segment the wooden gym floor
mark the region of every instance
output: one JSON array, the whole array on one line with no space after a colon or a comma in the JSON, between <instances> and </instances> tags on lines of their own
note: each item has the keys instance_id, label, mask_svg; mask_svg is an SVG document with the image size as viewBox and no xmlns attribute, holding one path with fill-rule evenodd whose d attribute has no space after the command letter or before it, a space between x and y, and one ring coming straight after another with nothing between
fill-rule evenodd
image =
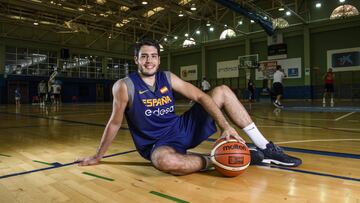
<instances>
[{"instance_id":1,"label":"wooden gym floor","mask_svg":"<svg viewBox=\"0 0 360 203\"><path fill-rule=\"evenodd\" d=\"M338 105L333 108L323 108L318 104L290 104L283 110L274 109L270 104L245 104L259 128L267 138L282 146L288 153L302 158L304 164L296 168L258 166L250 166L244 174L234 178L221 177L216 171L197 173L185 176L174 176L163 173L153 168L150 163L139 156L135 149L125 123L101 164L96 166L80 167L73 163L76 158L94 154L111 111L111 103L105 104L86 104L78 105L64 104L59 107L40 108L32 105L22 105L19 109L12 105L0 106L0 202L8 203L15 202L174 202L325 202L360 203L360 107ZM216 134L192 151L205 153L210 151L214 140L220 135ZM190 107L186 103L177 107L177 112L181 113ZM243 133L239 131L245 140L250 141Z\"/></svg>"}]
</instances>

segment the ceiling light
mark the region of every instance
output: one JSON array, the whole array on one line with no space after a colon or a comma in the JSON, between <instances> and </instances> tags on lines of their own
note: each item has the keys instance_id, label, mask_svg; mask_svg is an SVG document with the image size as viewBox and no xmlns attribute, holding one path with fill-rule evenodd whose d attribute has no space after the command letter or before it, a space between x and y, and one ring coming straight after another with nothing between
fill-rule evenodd
<instances>
[{"instance_id":1,"label":"ceiling light","mask_svg":"<svg viewBox=\"0 0 360 203\"><path fill-rule=\"evenodd\" d=\"M256 22L254 20L250 20L251 24L252 23Z\"/></svg>"},{"instance_id":2,"label":"ceiling light","mask_svg":"<svg viewBox=\"0 0 360 203\"><path fill-rule=\"evenodd\" d=\"M201 34L201 31L200 30L196 30L196 34L199 35Z\"/></svg>"},{"instance_id":3,"label":"ceiling light","mask_svg":"<svg viewBox=\"0 0 360 203\"><path fill-rule=\"evenodd\" d=\"M290 10L289 12L288 10L286 13L287 16L290 16L291 14Z\"/></svg>"},{"instance_id":4,"label":"ceiling light","mask_svg":"<svg viewBox=\"0 0 360 203\"><path fill-rule=\"evenodd\" d=\"M174 36L175 41L177 39L179 38L176 36Z\"/></svg>"},{"instance_id":5,"label":"ceiling light","mask_svg":"<svg viewBox=\"0 0 360 203\"><path fill-rule=\"evenodd\" d=\"M340 3L344 3L346 1L344 0L339 0Z\"/></svg>"},{"instance_id":6,"label":"ceiling light","mask_svg":"<svg viewBox=\"0 0 360 203\"><path fill-rule=\"evenodd\" d=\"M184 15L181 10L180 13L178 15L179 17L183 17Z\"/></svg>"},{"instance_id":7,"label":"ceiling light","mask_svg":"<svg viewBox=\"0 0 360 203\"><path fill-rule=\"evenodd\" d=\"M187 33L185 33L185 37L188 37L190 35Z\"/></svg>"},{"instance_id":8,"label":"ceiling light","mask_svg":"<svg viewBox=\"0 0 360 203\"><path fill-rule=\"evenodd\" d=\"M166 36L164 39L164 41L167 41L168 40Z\"/></svg>"},{"instance_id":9,"label":"ceiling light","mask_svg":"<svg viewBox=\"0 0 360 203\"><path fill-rule=\"evenodd\" d=\"M84 8L79 7L78 10L80 11L84 11Z\"/></svg>"},{"instance_id":10,"label":"ceiling light","mask_svg":"<svg viewBox=\"0 0 360 203\"><path fill-rule=\"evenodd\" d=\"M196 9L195 4L192 4L190 10L195 11Z\"/></svg>"},{"instance_id":11,"label":"ceiling light","mask_svg":"<svg viewBox=\"0 0 360 203\"><path fill-rule=\"evenodd\" d=\"M147 5L149 3L146 1L142 1L142 5Z\"/></svg>"},{"instance_id":12,"label":"ceiling light","mask_svg":"<svg viewBox=\"0 0 360 203\"><path fill-rule=\"evenodd\" d=\"M40 24L37 22L32 23L37 26L38 25Z\"/></svg>"},{"instance_id":13,"label":"ceiling light","mask_svg":"<svg viewBox=\"0 0 360 203\"><path fill-rule=\"evenodd\" d=\"M241 20L237 23L240 25L244 24L243 23L243 21Z\"/></svg>"},{"instance_id":14,"label":"ceiling light","mask_svg":"<svg viewBox=\"0 0 360 203\"><path fill-rule=\"evenodd\" d=\"M317 8L321 8L322 4L320 3L316 3L315 7Z\"/></svg>"},{"instance_id":15,"label":"ceiling light","mask_svg":"<svg viewBox=\"0 0 360 203\"><path fill-rule=\"evenodd\" d=\"M211 26L210 22L208 20L206 24L207 27Z\"/></svg>"},{"instance_id":16,"label":"ceiling light","mask_svg":"<svg viewBox=\"0 0 360 203\"><path fill-rule=\"evenodd\" d=\"M277 10L279 11L283 11L286 10L282 7L281 7Z\"/></svg>"},{"instance_id":17,"label":"ceiling light","mask_svg":"<svg viewBox=\"0 0 360 203\"><path fill-rule=\"evenodd\" d=\"M102 5L106 3L106 0L96 0L95 2L98 4Z\"/></svg>"},{"instance_id":18,"label":"ceiling light","mask_svg":"<svg viewBox=\"0 0 360 203\"><path fill-rule=\"evenodd\" d=\"M209 30L211 32L215 31L214 30L214 27L210 27Z\"/></svg>"},{"instance_id":19,"label":"ceiling light","mask_svg":"<svg viewBox=\"0 0 360 203\"><path fill-rule=\"evenodd\" d=\"M267 20L269 18L266 16L264 16L264 19Z\"/></svg>"}]
</instances>

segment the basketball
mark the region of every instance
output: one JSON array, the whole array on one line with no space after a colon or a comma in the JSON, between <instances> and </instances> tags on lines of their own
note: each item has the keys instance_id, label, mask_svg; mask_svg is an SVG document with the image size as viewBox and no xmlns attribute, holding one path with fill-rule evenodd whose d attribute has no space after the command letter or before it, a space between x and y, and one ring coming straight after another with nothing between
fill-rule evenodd
<instances>
[{"instance_id":1,"label":"basketball","mask_svg":"<svg viewBox=\"0 0 360 203\"><path fill-rule=\"evenodd\" d=\"M249 150L245 143L240 142L235 139L226 140L225 138L221 138L216 141L213 148L211 152L211 159L214 164L217 171L223 175L229 177L234 177L244 173L246 169L250 164L251 159Z\"/></svg>"}]
</instances>

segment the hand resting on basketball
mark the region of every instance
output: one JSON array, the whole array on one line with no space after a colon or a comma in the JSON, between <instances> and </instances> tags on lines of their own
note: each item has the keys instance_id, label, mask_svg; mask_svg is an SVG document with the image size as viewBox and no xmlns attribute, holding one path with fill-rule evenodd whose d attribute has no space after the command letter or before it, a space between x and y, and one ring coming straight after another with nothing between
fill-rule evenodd
<instances>
[{"instance_id":1,"label":"hand resting on basketball","mask_svg":"<svg viewBox=\"0 0 360 203\"><path fill-rule=\"evenodd\" d=\"M229 127L223 130L222 133L221 137L219 138L225 138L227 140L231 140L229 139L233 138L239 141L240 142L245 143L245 140L239 136L239 135L235 129L233 127L229 126Z\"/></svg>"},{"instance_id":2,"label":"hand resting on basketball","mask_svg":"<svg viewBox=\"0 0 360 203\"><path fill-rule=\"evenodd\" d=\"M95 155L92 156L86 157L85 157L77 159L76 162L80 162L78 164L79 166L83 166L94 165L99 164L101 158L99 158Z\"/></svg>"}]
</instances>

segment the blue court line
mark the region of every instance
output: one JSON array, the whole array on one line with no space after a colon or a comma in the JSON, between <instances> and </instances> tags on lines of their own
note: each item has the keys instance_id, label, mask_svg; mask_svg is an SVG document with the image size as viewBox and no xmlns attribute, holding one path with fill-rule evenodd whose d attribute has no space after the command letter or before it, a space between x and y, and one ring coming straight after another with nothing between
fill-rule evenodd
<instances>
[{"instance_id":1,"label":"blue court line","mask_svg":"<svg viewBox=\"0 0 360 203\"><path fill-rule=\"evenodd\" d=\"M315 150L304 149L288 147L280 147L283 149L287 151L304 153L320 155L327 156L339 157L344 158L360 159L360 155L358 154L342 153L325 151ZM218 139L212 138L208 138L207 141L212 142L216 141ZM245 143L250 147L254 147L256 146L252 143Z\"/></svg>"},{"instance_id":2,"label":"blue court line","mask_svg":"<svg viewBox=\"0 0 360 203\"><path fill-rule=\"evenodd\" d=\"M0 179L2 179L16 176L28 174L37 172L44 171L52 169L56 169L58 168L67 166L72 165L79 163L79 161L76 161L74 162L63 164L56 162L52 163L53 166L43 168L27 171L20 172L16 173L9 174L1 176L0 175ZM112 157L114 156L126 154L131 153L136 151L138 150L129 150L131 151L127 151L113 154L102 157L105 158Z\"/></svg>"},{"instance_id":3,"label":"blue court line","mask_svg":"<svg viewBox=\"0 0 360 203\"><path fill-rule=\"evenodd\" d=\"M341 153L337 152L333 152L323 151L316 150L302 149L298 148L284 147L280 147L287 151L297 152L304 153L314 154L328 156L340 157L345 158L360 159L360 155L358 154Z\"/></svg>"},{"instance_id":4,"label":"blue court line","mask_svg":"<svg viewBox=\"0 0 360 203\"><path fill-rule=\"evenodd\" d=\"M271 165L270 168L275 168L283 170L298 172L314 175L324 176L329 177L341 179L347 180L356 181L360 182L360 179L358 178L353 178L344 176L340 176L336 175L322 173L310 171L303 170L299 169L291 168L284 167Z\"/></svg>"}]
</instances>

